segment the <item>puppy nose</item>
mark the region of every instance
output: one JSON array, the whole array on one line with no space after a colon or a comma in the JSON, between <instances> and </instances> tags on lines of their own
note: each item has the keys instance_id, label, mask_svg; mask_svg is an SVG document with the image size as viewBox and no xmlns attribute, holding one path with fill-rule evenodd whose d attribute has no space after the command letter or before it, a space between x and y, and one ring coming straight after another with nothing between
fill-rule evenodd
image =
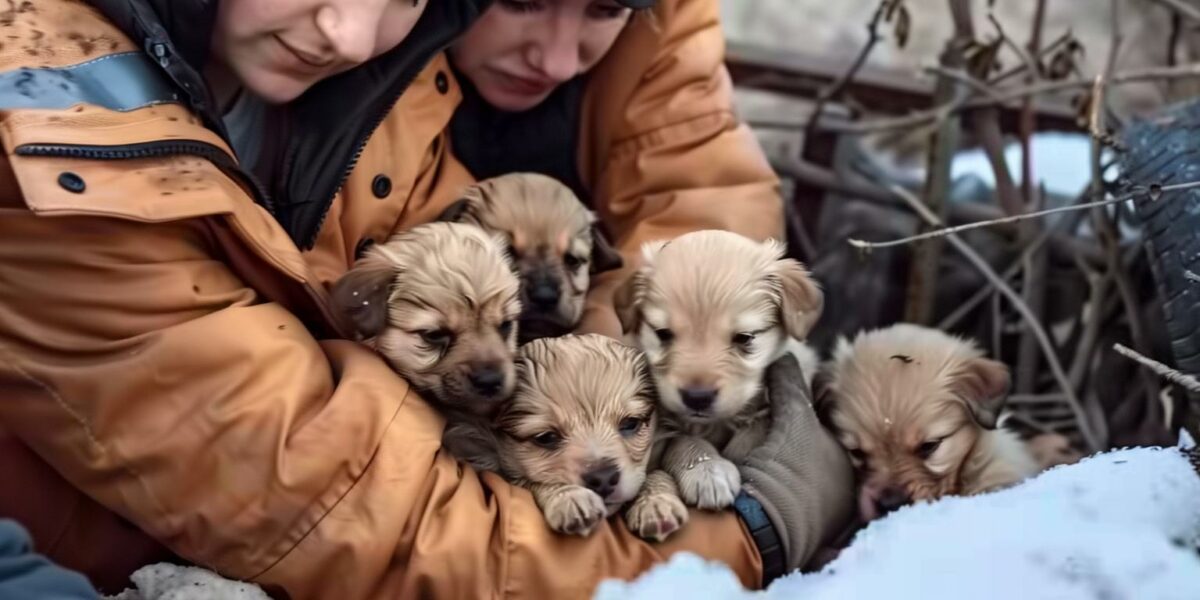
<instances>
[{"instance_id":1,"label":"puppy nose","mask_svg":"<svg viewBox=\"0 0 1200 600\"><path fill-rule=\"evenodd\" d=\"M890 487L884 489L880 494L876 503L881 515L889 513L909 503L910 499L906 493L897 488Z\"/></svg>"},{"instance_id":2,"label":"puppy nose","mask_svg":"<svg viewBox=\"0 0 1200 600\"><path fill-rule=\"evenodd\" d=\"M497 365L483 365L472 369L468 376L470 382L477 392L484 396L494 396L501 390L504 380L504 375Z\"/></svg>"},{"instance_id":3,"label":"puppy nose","mask_svg":"<svg viewBox=\"0 0 1200 600\"><path fill-rule=\"evenodd\" d=\"M586 472L582 478L585 486L598 494L602 498L606 498L611 495L620 481L620 472L616 465L607 463L599 467L594 468Z\"/></svg>"},{"instance_id":4,"label":"puppy nose","mask_svg":"<svg viewBox=\"0 0 1200 600\"><path fill-rule=\"evenodd\" d=\"M714 404L717 394L717 390L713 388L701 387L689 387L680 389L680 395L685 406L694 411L701 412L707 411Z\"/></svg>"},{"instance_id":5,"label":"puppy nose","mask_svg":"<svg viewBox=\"0 0 1200 600\"><path fill-rule=\"evenodd\" d=\"M539 308L544 309L552 309L557 306L560 298L559 286L555 282L547 280L533 282L529 292L529 297L532 303Z\"/></svg>"}]
</instances>

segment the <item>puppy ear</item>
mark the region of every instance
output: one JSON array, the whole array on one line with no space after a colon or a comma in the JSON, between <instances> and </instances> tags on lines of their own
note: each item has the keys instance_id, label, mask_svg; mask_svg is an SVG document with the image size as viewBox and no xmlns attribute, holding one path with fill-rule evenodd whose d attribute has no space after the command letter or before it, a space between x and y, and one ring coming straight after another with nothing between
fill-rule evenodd
<instances>
[{"instance_id":1,"label":"puppy ear","mask_svg":"<svg viewBox=\"0 0 1200 600\"><path fill-rule=\"evenodd\" d=\"M769 276L778 287L780 300L780 307L785 327L791 336L798 339L804 339L819 319L823 310L823 292L801 263L793 259L780 258L776 260Z\"/></svg>"},{"instance_id":2,"label":"puppy ear","mask_svg":"<svg viewBox=\"0 0 1200 600\"><path fill-rule=\"evenodd\" d=\"M833 375L823 366L811 376L812 381L813 407L819 421L828 428L832 428L830 413L834 405Z\"/></svg>"},{"instance_id":3,"label":"puppy ear","mask_svg":"<svg viewBox=\"0 0 1200 600\"><path fill-rule=\"evenodd\" d=\"M615 311L621 324L623 334L628 334L636 329L639 324L639 316L638 305L641 288L644 284L644 272L640 269L628 276L614 294L613 302Z\"/></svg>"},{"instance_id":4,"label":"puppy ear","mask_svg":"<svg viewBox=\"0 0 1200 600\"><path fill-rule=\"evenodd\" d=\"M591 226L592 240L591 271L593 275L607 271L619 269L623 266L624 262L621 256L609 242L598 220L594 218Z\"/></svg>"},{"instance_id":5,"label":"puppy ear","mask_svg":"<svg viewBox=\"0 0 1200 600\"><path fill-rule=\"evenodd\" d=\"M995 429L999 415L1005 403L1010 384L1010 375L1007 366L1000 362L984 358L975 358L966 363L963 368L952 376L951 388L966 404L976 422L986 429Z\"/></svg>"},{"instance_id":6,"label":"puppy ear","mask_svg":"<svg viewBox=\"0 0 1200 600\"><path fill-rule=\"evenodd\" d=\"M357 333L364 338L374 337L382 331L387 321L387 305L390 288L397 273L396 266L381 258L369 256L357 263L334 284L331 294L334 304L342 315L347 318Z\"/></svg>"}]
</instances>

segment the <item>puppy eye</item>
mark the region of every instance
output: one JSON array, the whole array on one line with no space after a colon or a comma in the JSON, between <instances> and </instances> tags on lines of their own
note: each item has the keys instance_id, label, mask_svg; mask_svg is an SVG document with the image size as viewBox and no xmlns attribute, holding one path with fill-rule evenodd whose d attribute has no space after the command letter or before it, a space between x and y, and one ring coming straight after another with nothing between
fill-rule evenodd
<instances>
[{"instance_id":1,"label":"puppy eye","mask_svg":"<svg viewBox=\"0 0 1200 600\"><path fill-rule=\"evenodd\" d=\"M858 448L848 450L850 456L856 461L863 462L866 458L866 453L862 450Z\"/></svg>"},{"instance_id":2,"label":"puppy eye","mask_svg":"<svg viewBox=\"0 0 1200 600\"><path fill-rule=\"evenodd\" d=\"M561 435L554 431L547 431L537 435L532 438L533 443L543 448L550 450L556 449L561 444L562 440Z\"/></svg>"},{"instance_id":3,"label":"puppy eye","mask_svg":"<svg viewBox=\"0 0 1200 600\"><path fill-rule=\"evenodd\" d=\"M732 343L740 347L745 348L749 347L754 341L756 337L755 334L749 333L739 333L732 336Z\"/></svg>"},{"instance_id":4,"label":"puppy eye","mask_svg":"<svg viewBox=\"0 0 1200 600\"><path fill-rule=\"evenodd\" d=\"M508 338L511 334L513 330L514 324L514 320L506 320L499 325L497 329L500 334L503 338Z\"/></svg>"},{"instance_id":5,"label":"puppy eye","mask_svg":"<svg viewBox=\"0 0 1200 600\"><path fill-rule=\"evenodd\" d=\"M570 254L565 254L563 258L564 265L570 270L574 271L577 270L585 264L586 260Z\"/></svg>"},{"instance_id":6,"label":"puppy eye","mask_svg":"<svg viewBox=\"0 0 1200 600\"><path fill-rule=\"evenodd\" d=\"M916 453L920 458L927 459L940 447L942 440L938 439L939 440L933 440L927 441L918 446Z\"/></svg>"},{"instance_id":7,"label":"puppy eye","mask_svg":"<svg viewBox=\"0 0 1200 600\"><path fill-rule=\"evenodd\" d=\"M618 429L621 435L625 437L630 437L637 433L645 423L644 419L637 417L627 417L618 424Z\"/></svg>"},{"instance_id":8,"label":"puppy eye","mask_svg":"<svg viewBox=\"0 0 1200 600\"><path fill-rule=\"evenodd\" d=\"M666 344L670 343L674 338L674 333L670 329L664 328L660 328L653 331L661 343Z\"/></svg>"},{"instance_id":9,"label":"puppy eye","mask_svg":"<svg viewBox=\"0 0 1200 600\"><path fill-rule=\"evenodd\" d=\"M430 330L420 331L419 334L424 342L432 346L446 346L453 340L453 335L448 329L434 329Z\"/></svg>"}]
</instances>

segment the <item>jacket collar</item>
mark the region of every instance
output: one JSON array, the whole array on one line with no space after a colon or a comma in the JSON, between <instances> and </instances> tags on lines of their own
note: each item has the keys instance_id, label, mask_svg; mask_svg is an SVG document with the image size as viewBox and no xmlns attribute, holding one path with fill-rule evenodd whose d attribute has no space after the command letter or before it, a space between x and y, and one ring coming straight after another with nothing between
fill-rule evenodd
<instances>
[{"instance_id":1,"label":"jacket collar","mask_svg":"<svg viewBox=\"0 0 1200 600\"><path fill-rule=\"evenodd\" d=\"M257 200L269 209L299 247L311 248L334 197L352 170L368 140L407 87L429 61L468 28L492 0L430 0L411 34L395 49L363 65L320 82L284 109L286 139L275 179L256 191ZM208 127L230 141L212 94L200 74L207 56L218 0L91 0L92 4L117 25L150 55L183 93L191 107Z\"/></svg>"}]
</instances>

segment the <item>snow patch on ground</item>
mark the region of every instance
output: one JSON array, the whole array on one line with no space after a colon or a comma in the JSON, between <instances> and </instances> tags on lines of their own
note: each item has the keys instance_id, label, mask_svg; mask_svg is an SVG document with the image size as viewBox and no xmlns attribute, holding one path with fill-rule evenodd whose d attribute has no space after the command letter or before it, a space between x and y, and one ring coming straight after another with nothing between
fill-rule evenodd
<instances>
[{"instance_id":1,"label":"snow patch on ground","mask_svg":"<svg viewBox=\"0 0 1200 600\"><path fill-rule=\"evenodd\" d=\"M1200 478L1177 448L1133 448L1106 452L1073 465L1056 467L1015 488L971 498L947 498L937 502L908 507L870 525L858 534L849 548L819 573L787 575L764 592L746 592L726 567L689 554L678 555L634 582L607 581L597 589L596 600L631 600L670 597L697 597L709 599L771 598L838 599L846 598L931 599L939 598L1093 600L1193 600L1200 597Z\"/></svg>"}]
</instances>

